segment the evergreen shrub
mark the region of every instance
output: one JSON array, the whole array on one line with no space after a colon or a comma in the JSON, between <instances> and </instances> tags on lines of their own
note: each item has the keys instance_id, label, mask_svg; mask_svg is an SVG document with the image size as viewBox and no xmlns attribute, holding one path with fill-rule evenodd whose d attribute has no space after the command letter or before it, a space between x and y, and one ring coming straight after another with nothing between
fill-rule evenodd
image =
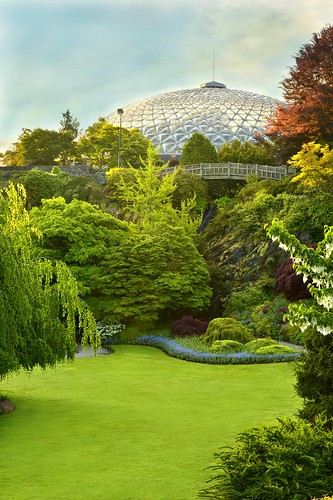
<instances>
[{"instance_id":1,"label":"evergreen shrub","mask_svg":"<svg viewBox=\"0 0 333 500\"><path fill-rule=\"evenodd\" d=\"M254 339L248 328L234 318L214 318L209 324L206 333L200 337L200 341L204 342L208 344L212 344L218 340L233 340L237 341L241 343L246 343Z\"/></svg>"},{"instance_id":2,"label":"evergreen shrub","mask_svg":"<svg viewBox=\"0 0 333 500\"><path fill-rule=\"evenodd\" d=\"M218 340L214 342L213 343L210 348L210 352L217 353L230 353L243 352L244 350L244 344L241 343L237 341L231 340Z\"/></svg>"},{"instance_id":3,"label":"evergreen shrub","mask_svg":"<svg viewBox=\"0 0 333 500\"><path fill-rule=\"evenodd\" d=\"M182 337L198 335L203 335L206 331L208 326L208 322L196 319L192 316L184 316L180 319L175 321L171 326L171 332L172 336Z\"/></svg>"},{"instance_id":4,"label":"evergreen shrub","mask_svg":"<svg viewBox=\"0 0 333 500\"><path fill-rule=\"evenodd\" d=\"M215 454L216 464L211 467L216 475L207 482L211 484L198 493L200 498L252 500L305 500L333 493L333 433L327 429L329 422L320 417L312 424L300 419L279 419L277 424L251 428L240 433L236 438L236 444L233 448L226 447Z\"/></svg>"},{"instance_id":5,"label":"evergreen shrub","mask_svg":"<svg viewBox=\"0 0 333 500\"><path fill-rule=\"evenodd\" d=\"M269 338L259 338L251 341L242 346L244 352L252 353L256 353L257 352L259 348L265 347L273 345L277 345L275 341L273 339Z\"/></svg>"},{"instance_id":6,"label":"evergreen shrub","mask_svg":"<svg viewBox=\"0 0 333 500\"><path fill-rule=\"evenodd\" d=\"M296 350L290 347L276 343L275 344L264 346L257 349L256 353L259 354L269 355L274 354L292 354L296 352Z\"/></svg>"}]
</instances>

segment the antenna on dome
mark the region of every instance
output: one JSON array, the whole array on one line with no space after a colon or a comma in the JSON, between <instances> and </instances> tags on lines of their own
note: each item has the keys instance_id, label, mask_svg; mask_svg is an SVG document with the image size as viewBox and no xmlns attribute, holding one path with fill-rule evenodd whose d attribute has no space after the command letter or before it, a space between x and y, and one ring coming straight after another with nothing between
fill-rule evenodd
<instances>
[{"instance_id":1,"label":"antenna on dome","mask_svg":"<svg viewBox=\"0 0 333 500\"><path fill-rule=\"evenodd\" d=\"M213 40L213 66L212 71L213 69L213 75L212 73L213 79L211 80L215 81L215 40Z\"/></svg>"}]
</instances>

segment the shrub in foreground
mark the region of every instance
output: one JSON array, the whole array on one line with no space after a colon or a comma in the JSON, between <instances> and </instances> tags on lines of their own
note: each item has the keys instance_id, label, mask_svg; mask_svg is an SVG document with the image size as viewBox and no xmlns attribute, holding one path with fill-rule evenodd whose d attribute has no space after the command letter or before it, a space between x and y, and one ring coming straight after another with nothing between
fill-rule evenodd
<instances>
[{"instance_id":1,"label":"shrub in foreground","mask_svg":"<svg viewBox=\"0 0 333 500\"><path fill-rule=\"evenodd\" d=\"M289 419L279 420L278 425L255 427L240 433L236 439L236 445L232 448L228 447L215 454L216 462L211 468L217 474L209 481L210 485L199 493L198 497L229 500L243 499L264 500L306 500L333 493L333 433L327 429L329 422L322 417L318 417L312 425L300 419Z\"/></svg>"},{"instance_id":2,"label":"shrub in foreground","mask_svg":"<svg viewBox=\"0 0 333 500\"><path fill-rule=\"evenodd\" d=\"M283 345L279 344L275 344L269 345L258 348L256 352L258 354L264 354L268 355L273 354L282 354L286 353L287 354L291 354L297 352L293 348Z\"/></svg>"},{"instance_id":3,"label":"shrub in foreground","mask_svg":"<svg viewBox=\"0 0 333 500\"><path fill-rule=\"evenodd\" d=\"M252 353L256 353L259 348L278 344L273 339L269 338L259 338L251 341L245 344L243 347L244 352Z\"/></svg>"},{"instance_id":4,"label":"shrub in foreground","mask_svg":"<svg viewBox=\"0 0 333 500\"><path fill-rule=\"evenodd\" d=\"M248 328L234 318L214 318L209 324L206 333L202 336L200 338L201 341L208 344L212 344L218 340L234 340L241 343L246 343L254 339L250 332Z\"/></svg>"},{"instance_id":5,"label":"shrub in foreground","mask_svg":"<svg viewBox=\"0 0 333 500\"><path fill-rule=\"evenodd\" d=\"M230 353L243 352L244 350L244 344L241 343L233 340L216 340L212 345L210 349L210 352L217 353Z\"/></svg>"}]
</instances>

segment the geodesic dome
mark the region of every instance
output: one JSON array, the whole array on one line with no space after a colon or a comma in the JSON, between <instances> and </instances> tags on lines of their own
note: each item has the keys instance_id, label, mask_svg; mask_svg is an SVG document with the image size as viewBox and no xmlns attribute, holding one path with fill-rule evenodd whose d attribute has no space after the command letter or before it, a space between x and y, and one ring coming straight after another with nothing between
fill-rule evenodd
<instances>
[{"instance_id":1,"label":"geodesic dome","mask_svg":"<svg viewBox=\"0 0 333 500\"><path fill-rule=\"evenodd\" d=\"M197 132L205 135L218 150L224 143L238 139L242 142L253 140L254 136L258 133L262 134L269 119L272 115L277 105L283 103L273 98L245 91L228 89L224 84L214 81L202 85L198 88L173 91L164 93L130 105L123 108L123 112L121 116L122 126L127 129L136 128L153 143L154 147L160 147L160 155L171 156L180 156L183 145L189 140L193 133ZM105 117L112 125L119 126L121 120L117 111Z\"/></svg>"}]
</instances>

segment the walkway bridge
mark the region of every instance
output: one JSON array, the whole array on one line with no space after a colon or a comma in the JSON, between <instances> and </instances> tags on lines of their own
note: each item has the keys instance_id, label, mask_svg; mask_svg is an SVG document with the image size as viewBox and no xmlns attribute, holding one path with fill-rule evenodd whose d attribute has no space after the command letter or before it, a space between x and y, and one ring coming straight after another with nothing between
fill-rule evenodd
<instances>
[{"instance_id":1,"label":"walkway bridge","mask_svg":"<svg viewBox=\"0 0 333 500\"><path fill-rule=\"evenodd\" d=\"M296 172L295 170L286 166L272 166L252 164L232 163L205 163L190 165L185 165L181 167L189 173L199 176L205 180L219 180L224 179L245 180L248 175L253 174L257 175L262 179L269 179L279 181ZM177 165L172 167L167 167L162 173L169 174L173 172L177 169Z\"/></svg>"}]
</instances>

